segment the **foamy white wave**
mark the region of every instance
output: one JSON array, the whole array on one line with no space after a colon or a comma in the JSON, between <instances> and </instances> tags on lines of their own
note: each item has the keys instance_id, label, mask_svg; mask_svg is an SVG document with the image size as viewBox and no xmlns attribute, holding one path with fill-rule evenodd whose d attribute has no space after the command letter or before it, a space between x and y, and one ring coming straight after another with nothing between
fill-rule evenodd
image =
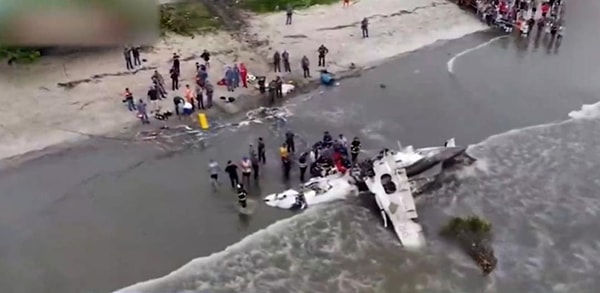
<instances>
[{"instance_id":1,"label":"foamy white wave","mask_svg":"<svg viewBox=\"0 0 600 293\"><path fill-rule=\"evenodd\" d=\"M589 104L583 105L581 109L576 111L572 111L567 115L570 117L574 119L590 119L599 118L600 116L600 102L598 102L594 104Z\"/></svg>"}]
</instances>

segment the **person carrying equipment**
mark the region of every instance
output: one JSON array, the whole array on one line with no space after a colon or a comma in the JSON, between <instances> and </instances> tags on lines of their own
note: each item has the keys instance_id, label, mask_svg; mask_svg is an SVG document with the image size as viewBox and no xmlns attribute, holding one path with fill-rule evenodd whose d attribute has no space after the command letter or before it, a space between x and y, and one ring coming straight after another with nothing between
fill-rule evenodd
<instances>
[{"instance_id":1,"label":"person carrying equipment","mask_svg":"<svg viewBox=\"0 0 600 293\"><path fill-rule=\"evenodd\" d=\"M351 150L351 160L353 164L355 164L357 160L357 158L360 152L361 148L361 143L358 137L354 137L353 142L352 140L350 148Z\"/></svg>"},{"instance_id":2,"label":"person carrying equipment","mask_svg":"<svg viewBox=\"0 0 600 293\"><path fill-rule=\"evenodd\" d=\"M237 191L238 201L239 205L243 208L246 208L247 206L247 192L244 188L242 184L237 184Z\"/></svg>"}]
</instances>

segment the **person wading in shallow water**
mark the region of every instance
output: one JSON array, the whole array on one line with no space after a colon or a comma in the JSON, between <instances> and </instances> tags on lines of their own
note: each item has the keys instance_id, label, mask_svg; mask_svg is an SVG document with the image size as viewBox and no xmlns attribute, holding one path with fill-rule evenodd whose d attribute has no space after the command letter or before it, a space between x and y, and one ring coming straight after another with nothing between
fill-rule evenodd
<instances>
[{"instance_id":1,"label":"person wading in shallow water","mask_svg":"<svg viewBox=\"0 0 600 293\"><path fill-rule=\"evenodd\" d=\"M242 183L249 187L250 184L250 179L252 171L252 163L248 157L243 157L242 162L241 160L242 178Z\"/></svg>"},{"instance_id":2,"label":"person wading in shallow water","mask_svg":"<svg viewBox=\"0 0 600 293\"><path fill-rule=\"evenodd\" d=\"M361 143L358 137L354 137L353 142L352 140L350 148L351 150L351 159L353 164L355 164L357 161L358 156L360 152L361 147Z\"/></svg>"},{"instance_id":3,"label":"person wading in shallow water","mask_svg":"<svg viewBox=\"0 0 600 293\"><path fill-rule=\"evenodd\" d=\"M219 165L215 160L211 159L208 166L210 175L211 183L212 183L214 187L217 187L219 185L218 176L220 169Z\"/></svg>"},{"instance_id":4,"label":"person wading in shallow water","mask_svg":"<svg viewBox=\"0 0 600 293\"><path fill-rule=\"evenodd\" d=\"M288 130L285 134L286 140L285 145L287 145L287 151L291 153L294 153L295 151L295 140L294 142L295 134L290 130Z\"/></svg>"},{"instance_id":5,"label":"person wading in shallow water","mask_svg":"<svg viewBox=\"0 0 600 293\"><path fill-rule=\"evenodd\" d=\"M265 145L262 137L259 137L258 140L258 158L261 163L262 161L262 164L266 164L266 160Z\"/></svg>"},{"instance_id":6,"label":"person wading in shallow water","mask_svg":"<svg viewBox=\"0 0 600 293\"><path fill-rule=\"evenodd\" d=\"M237 191L238 201L239 205L243 208L246 208L247 206L247 192L244 188L242 184L238 184L236 185Z\"/></svg>"},{"instance_id":7,"label":"person wading in shallow water","mask_svg":"<svg viewBox=\"0 0 600 293\"><path fill-rule=\"evenodd\" d=\"M250 148L250 158L252 166L252 172L254 176L254 180L257 181L258 181L259 177L260 163L258 155L251 143Z\"/></svg>"},{"instance_id":8,"label":"person wading in shallow water","mask_svg":"<svg viewBox=\"0 0 600 293\"><path fill-rule=\"evenodd\" d=\"M298 160L298 164L300 172L300 180L301 182L305 182L305 176L306 170L308 166L308 154L307 152L303 152L300 156Z\"/></svg>"},{"instance_id":9,"label":"person wading in shallow water","mask_svg":"<svg viewBox=\"0 0 600 293\"><path fill-rule=\"evenodd\" d=\"M232 161L228 161L225 170L226 173L228 173L232 188L233 188L239 183L238 170L238 166L232 163Z\"/></svg>"}]
</instances>

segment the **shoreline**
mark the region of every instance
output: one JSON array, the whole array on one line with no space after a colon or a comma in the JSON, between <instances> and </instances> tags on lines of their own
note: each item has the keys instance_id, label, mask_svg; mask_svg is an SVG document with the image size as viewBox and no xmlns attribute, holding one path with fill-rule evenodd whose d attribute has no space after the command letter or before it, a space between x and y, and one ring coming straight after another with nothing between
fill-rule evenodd
<instances>
[{"instance_id":1,"label":"shoreline","mask_svg":"<svg viewBox=\"0 0 600 293\"><path fill-rule=\"evenodd\" d=\"M140 75L149 75L151 71L136 74L124 73L100 73L96 70L77 68L77 63L70 74L81 78L74 80L93 79L67 90L59 89L50 90L42 85L33 93L9 88L10 95L23 96L38 95L42 92L51 92L58 99L70 98L72 102L67 105L57 106L45 100L48 119L36 116L31 123L35 134L30 132L26 122L19 121L17 129L6 133L13 135L8 140L13 142L13 149L0 152L0 165L10 165L24 157L37 158L31 154L65 144L69 145L93 137L104 137L131 129L139 121L132 115L125 112L121 103L115 104L115 91L106 92L106 88L117 89L133 84L139 89L144 82L140 82ZM387 0L375 8L370 8L368 1L360 2L353 6L367 5L362 13L373 13L373 27L378 30L394 25L402 28L404 24L385 19L390 16L375 14L395 7L401 11L408 11L404 17L411 17L417 20L429 16L415 16L411 10L444 9L436 13L442 15L454 13L468 17L455 27L448 28L436 23L425 22L421 29L430 32L392 31L367 39L352 38L356 24L347 25L349 30L338 30L322 34L323 27L311 27L329 15L336 15L341 8L334 5L326 6L314 6L297 13L293 30L313 31L318 38L309 42L316 44L324 38L341 44L329 45L330 52L327 68L339 80L354 76L409 53L440 41L459 38L488 28L452 3L427 0L413 0L401 4ZM224 64L230 64L227 60L249 60L252 64L250 68L252 74L266 72L268 79L274 75L267 62L275 44L298 47L301 52L311 51L313 44L302 45L289 38L288 31L280 31L281 11L264 15L250 15L247 28L239 34L239 40L229 41L229 45L221 46L213 58ZM144 67L157 67L159 71L169 64L168 58L173 50L189 55L180 54L183 58L182 66L184 73L181 84L186 84L185 72L196 59L200 49L195 46L194 39L201 44L207 44L210 39L214 42L233 37L224 31L188 39L184 37L169 37L160 41L149 54ZM219 112L212 110L208 112L210 122L213 115L221 119L230 119L243 112L269 104L256 90L240 92L235 104L231 105L220 103L221 88L216 88L214 103ZM288 75L283 75L284 80L303 80L289 97L285 97L284 101L300 93L311 91L319 87L318 74L308 80L299 78L297 70ZM365 42L389 42L383 39L396 39L405 36L410 38L406 42L379 47L371 54ZM121 59L104 51L97 62L80 62L80 67L85 65L95 67L105 58L111 58L113 67L121 65ZM82 104L79 98L90 91L95 92L103 86L104 92ZM65 112L64 106L81 105L73 111L74 117L57 117ZM90 109L93 121L85 121L89 113L80 111L89 103L97 103L96 109ZM47 72L41 64L16 70L35 73L36 66ZM334 21L336 25L354 20L355 16L346 16ZM300 54L292 53L291 64L299 64ZM162 103L164 108L171 109L171 92L166 101ZM56 67L59 58L44 60ZM0 123L4 128L9 129L14 120L7 123ZM16 115L27 109L14 109ZM414 19L405 19L405 23L413 23ZM344 49L349 45L359 47L352 49ZM49 129L40 131L39 126ZM317 71L313 63L311 70ZM352 70L349 64L356 64ZM7 138L0 136L0 142ZM211 76L220 76L218 72ZM93 78L100 75L97 81Z\"/></svg>"}]
</instances>

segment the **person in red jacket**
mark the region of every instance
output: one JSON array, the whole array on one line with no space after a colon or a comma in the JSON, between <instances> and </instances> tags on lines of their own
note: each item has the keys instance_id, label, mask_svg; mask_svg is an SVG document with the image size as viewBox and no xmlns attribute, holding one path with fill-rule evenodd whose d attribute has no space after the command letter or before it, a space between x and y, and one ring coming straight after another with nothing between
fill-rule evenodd
<instances>
[{"instance_id":1,"label":"person in red jacket","mask_svg":"<svg viewBox=\"0 0 600 293\"><path fill-rule=\"evenodd\" d=\"M240 63L239 69L240 71L240 76L242 83L243 87L247 88L247 73L248 75L247 69L244 63Z\"/></svg>"}]
</instances>

